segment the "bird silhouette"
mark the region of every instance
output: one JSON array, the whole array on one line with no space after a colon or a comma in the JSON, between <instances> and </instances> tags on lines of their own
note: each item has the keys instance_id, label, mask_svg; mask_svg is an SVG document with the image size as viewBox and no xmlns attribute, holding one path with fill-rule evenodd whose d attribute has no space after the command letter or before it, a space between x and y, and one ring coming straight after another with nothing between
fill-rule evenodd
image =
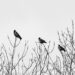
<instances>
[{"instance_id":1,"label":"bird silhouette","mask_svg":"<svg viewBox=\"0 0 75 75\"><path fill-rule=\"evenodd\" d=\"M20 39L21 41L22 38L16 30L14 30L14 35L15 37Z\"/></svg>"},{"instance_id":2,"label":"bird silhouette","mask_svg":"<svg viewBox=\"0 0 75 75\"><path fill-rule=\"evenodd\" d=\"M58 45L58 49L61 51L65 51L64 52L66 51L62 46Z\"/></svg>"},{"instance_id":3,"label":"bird silhouette","mask_svg":"<svg viewBox=\"0 0 75 75\"><path fill-rule=\"evenodd\" d=\"M47 43L47 42L39 37L38 39L41 44L46 43Z\"/></svg>"}]
</instances>

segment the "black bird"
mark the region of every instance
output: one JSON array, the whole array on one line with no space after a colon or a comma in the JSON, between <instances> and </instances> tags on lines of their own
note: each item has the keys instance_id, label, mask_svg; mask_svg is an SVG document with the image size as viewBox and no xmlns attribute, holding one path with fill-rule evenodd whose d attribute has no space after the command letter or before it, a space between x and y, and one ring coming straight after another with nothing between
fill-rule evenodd
<instances>
[{"instance_id":1,"label":"black bird","mask_svg":"<svg viewBox=\"0 0 75 75\"><path fill-rule=\"evenodd\" d=\"M64 52L66 51L62 46L58 45L58 49L61 51L65 51Z\"/></svg>"},{"instance_id":2,"label":"black bird","mask_svg":"<svg viewBox=\"0 0 75 75\"><path fill-rule=\"evenodd\" d=\"M14 30L14 35L15 37L20 39L21 41L22 38L16 30Z\"/></svg>"},{"instance_id":3,"label":"black bird","mask_svg":"<svg viewBox=\"0 0 75 75\"><path fill-rule=\"evenodd\" d=\"M46 43L47 43L47 42L39 37L38 39L41 44Z\"/></svg>"}]
</instances>

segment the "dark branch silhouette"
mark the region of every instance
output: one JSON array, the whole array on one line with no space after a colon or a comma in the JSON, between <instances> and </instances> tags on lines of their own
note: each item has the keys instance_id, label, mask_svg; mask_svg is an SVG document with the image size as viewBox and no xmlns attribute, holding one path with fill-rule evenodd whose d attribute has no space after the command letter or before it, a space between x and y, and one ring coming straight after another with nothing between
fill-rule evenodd
<instances>
[{"instance_id":1,"label":"dark branch silhouette","mask_svg":"<svg viewBox=\"0 0 75 75\"><path fill-rule=\"evenodd\" d=\"M65 51L64 52L66 51L62 46L58 45L58 49L61 51Z\"/></svg>"},{"instance_id":2,"label":"dark branch silhouette","mask_svg":"<svg viewBox=\"0 0 75 75\"><path fill-rule=\"evenodd\" d=\"M14 30L14 35L15 37L20 39L21 41L22 38L16 30Z\"/></svg>"},{"instance_id":3,"label":"dark branch silhouette","mask_svg":"<svg viewBox=\"0 0 75 75\"><path fill-rule=\"evenodd\" d=\"M41 44L46 43L47 43L47 42L39 37L38 39Z\"/></svg>"}]
</instances>

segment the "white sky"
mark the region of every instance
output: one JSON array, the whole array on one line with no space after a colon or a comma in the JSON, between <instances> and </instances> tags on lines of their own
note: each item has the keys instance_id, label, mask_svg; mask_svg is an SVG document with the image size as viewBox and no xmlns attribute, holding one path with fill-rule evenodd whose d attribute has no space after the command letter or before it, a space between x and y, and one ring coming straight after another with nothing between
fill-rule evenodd
<instances>
[{"instance_id":1,"label":"white sky","mask_svg":"<svg viewBox=\"0 0 75 75\"><path fill-rule=\"evenodd\" d=\"M51 40L53 39L55 41L57 33L57 29L58 31L61 27L61 31L62 30L67 27L67 26L71 24L71 20L73 19L74 21L75 17L75 1L73 0L0 0L0 35L2 38L0 39L4 39L3 38L4 35L6 39L7 37L7 35L12 36L13 29L15 29L20 33L23 38L23 39L27 40L31 40L36 41L39 36L40 36L46 39Z\"/></svg>"},{"instance_id":2,"label":"white sky","mask_svg":"<svg viewBox=\"0 0 75 75\"><path fill-rule=\"evenodd\" d=\"M48 41L51 40L53 43L53 41L57 41L58 39L57 35L57 31L64 30L65 30L67 26L70 26L71 28L71 23L72 19L75 20L75 0L0 0L0 38L1 44L3 41L3 43L7 42L6 39L8 34L11 39L15 38L14 37L13 34L13 30L15 29L19 32L23 39L23 41L26 40L30 40L28 41L33 42L37 41L37 40L39 36L43 38Z\"/></svg>"}]
</instances>

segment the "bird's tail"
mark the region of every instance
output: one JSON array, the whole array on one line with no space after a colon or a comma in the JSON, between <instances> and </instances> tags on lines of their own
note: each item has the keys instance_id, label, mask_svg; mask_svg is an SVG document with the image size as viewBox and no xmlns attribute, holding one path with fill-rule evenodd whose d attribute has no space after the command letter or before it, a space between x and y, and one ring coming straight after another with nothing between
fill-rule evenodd
<instances>
[{"instance_id":1,"label":"bird's tail","mask_svg":"<svg viewBox=\"0 0 75 75\"><path fill-rule=\"evenodd\" d=\"M21 36L20 39L21 40L22 40Z\"/></svg>"}]
</instances>

